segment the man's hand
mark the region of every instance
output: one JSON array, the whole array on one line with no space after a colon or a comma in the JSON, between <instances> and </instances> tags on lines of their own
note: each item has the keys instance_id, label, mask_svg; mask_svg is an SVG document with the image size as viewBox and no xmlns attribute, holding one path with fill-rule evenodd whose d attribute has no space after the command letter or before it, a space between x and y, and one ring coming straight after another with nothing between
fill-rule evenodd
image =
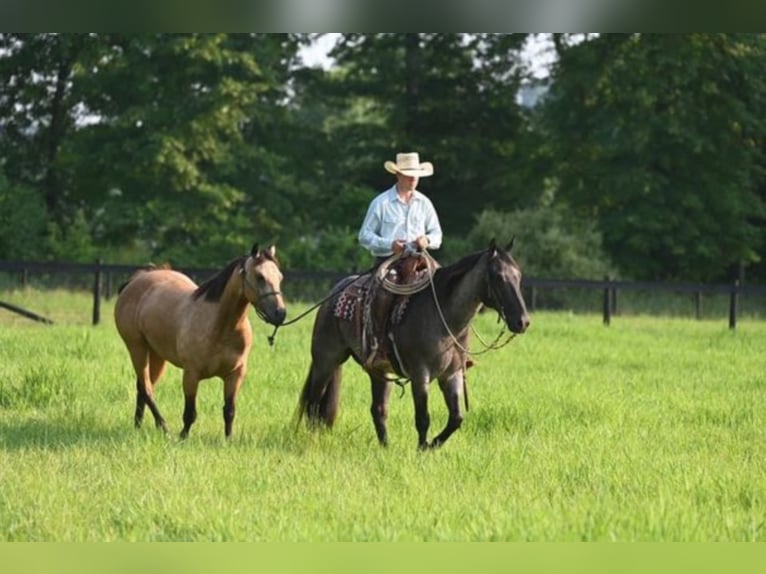
<instances>
[{"instance_id":1,"label":"man's hand","mask_svg":"<svg viewBox=\"0 0 766 574\"><path fill-rule=\"evenodd\" d=\"M418 251L422 251L426 249L430 243L425 235L421 235L415 240L415 244L417 248Z\"/></svg>"},{"instance_id":2,"label":"man's hand","mask_svg":"<svg viewBox=\"0 0 766 574\"><path fill-rule=\"evenodd\" d=\"M406 243L402 240L394 240L391 245L392 251L396 254L401 254L404 250L406 246Z\"/></svg>"}]
</instances>

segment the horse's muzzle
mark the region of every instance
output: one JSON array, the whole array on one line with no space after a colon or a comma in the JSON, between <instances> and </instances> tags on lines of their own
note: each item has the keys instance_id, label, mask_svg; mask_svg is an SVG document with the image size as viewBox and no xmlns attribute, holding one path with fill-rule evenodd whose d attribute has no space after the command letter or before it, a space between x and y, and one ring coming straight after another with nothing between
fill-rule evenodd
<instances>
[{"instance_id":1,"label":"horse's muzzle","mask_svg":"<svg viewBox=\"0 0 766 574\"><path fill-rule=\"evenodd\" d=\"M284 307L274 310L273 314L269 318L269 322L274 325L279 327L283 323L286 317L286 310Z\"/></svg>"},{"instance_id":2,"label":"horse's muzzle","mask_svg":"<svg viewBox=\"0 0 766 574\"><path fill-rule=\"evenodd\" d=\"M530 324L530 319L528 315L524 314L511 324L508 325L508 328L514 333L518 334L522 334L526 331Z\"/></svg>"}]
</instances>

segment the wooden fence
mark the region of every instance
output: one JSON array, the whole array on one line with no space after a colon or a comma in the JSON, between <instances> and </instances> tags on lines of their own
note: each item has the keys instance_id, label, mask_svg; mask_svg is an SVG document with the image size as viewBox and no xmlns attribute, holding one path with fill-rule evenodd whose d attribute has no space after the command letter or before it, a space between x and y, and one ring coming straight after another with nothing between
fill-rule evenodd
<instances>
[{"instance_id":1,"label":"wooden fence","mask_svg":"<svg viewBox=\"0 0 766 574\"><path fill-rule=\"evenodd\" d=\"M730 284L714 284L667 282L625 281L606 278L602 280L560 279L547 279L524 277L523 284L529 308L533 311L537 306L538 293L542 290L556 290L567 289L594 290L601 293L602 302L603 323L608 326L618 309L618 294L623 291L662 291L676 293L688 293L694 297L696 318L700 319L703 295L727 295L729 300L729 328L736 328L741 296L766 298L766 285L741 285L738 280ZM99 260L92 264L53 262L0 261L0 273L16 274L20 285L27 285L32 274L45 275L78 275L92 278L93 305L92 310L92 324L99 324L101 317L101 300L112 296L116 289L115 280L122 281L141 266L105 264ZM339 271L316 271L284 270L285 280L295 284L306 282L333 284L348 273ZM199 282L221 270L216 268L177 268ZM0 306L33 319L46 322L50 321L33 313L1 301Z\"/></svg>"}]
</instances>

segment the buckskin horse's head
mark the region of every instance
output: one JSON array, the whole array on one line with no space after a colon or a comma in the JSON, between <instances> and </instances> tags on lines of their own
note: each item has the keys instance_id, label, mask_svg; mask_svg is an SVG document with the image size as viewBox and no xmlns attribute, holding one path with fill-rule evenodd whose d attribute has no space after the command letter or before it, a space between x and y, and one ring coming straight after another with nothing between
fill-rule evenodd
<instances>
[{"instance_id":1,"label":"buckskin horse's head","mask_svg":"<svg viewBox=\"0 0 766 574\"><path fill-rule=\"evenodd\" d=\"M285 305L281 293L281 284L283 277L275 256L276 250L274 244L265 250L259 250L257 242L252 248L250 256L246 259L240 271L243 279L243 288L245 296L254 307L258 316L263 320L273 325L277 326L282 324L286 315Z\"/></svg>"}]
</instances>

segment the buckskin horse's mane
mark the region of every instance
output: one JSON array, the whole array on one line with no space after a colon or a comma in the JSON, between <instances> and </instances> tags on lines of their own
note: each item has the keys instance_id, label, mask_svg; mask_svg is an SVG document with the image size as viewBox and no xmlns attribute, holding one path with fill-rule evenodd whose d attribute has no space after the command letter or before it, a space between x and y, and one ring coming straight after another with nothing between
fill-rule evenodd
<instances>
[{"instance_id":1,"label":"buckskin horse's mane","mask_svg":"<svg viewBox=\"0 0 766 574\"><path fill-rule=\"evenodd\" d=\"M193 298L196 300L203 296L205 301L212 302L218 302L222 297L225 287L231 276L237 268L244 264L248 256L247 255L235 259L230 262L218 273L201 284L193 293ZM258 253L257 261L259 262L265 259L273 261L278 265L278 261L267 251L262 251Z\"/></svg>"},{"instance_id":2,"label":"buckskin horse's mane","mask_svg":"<svg viewBox=\"0 0 766 574\"><path fill-rule=\"evenodd\" d=\"M205 301L212 302L218 302L222 297L225 287L234 271L246 260L246 255L235 259L228 263L223 269L200 285L194 292L192 296L196 301L203 296Z\"/></svg>"}]
</instances>

